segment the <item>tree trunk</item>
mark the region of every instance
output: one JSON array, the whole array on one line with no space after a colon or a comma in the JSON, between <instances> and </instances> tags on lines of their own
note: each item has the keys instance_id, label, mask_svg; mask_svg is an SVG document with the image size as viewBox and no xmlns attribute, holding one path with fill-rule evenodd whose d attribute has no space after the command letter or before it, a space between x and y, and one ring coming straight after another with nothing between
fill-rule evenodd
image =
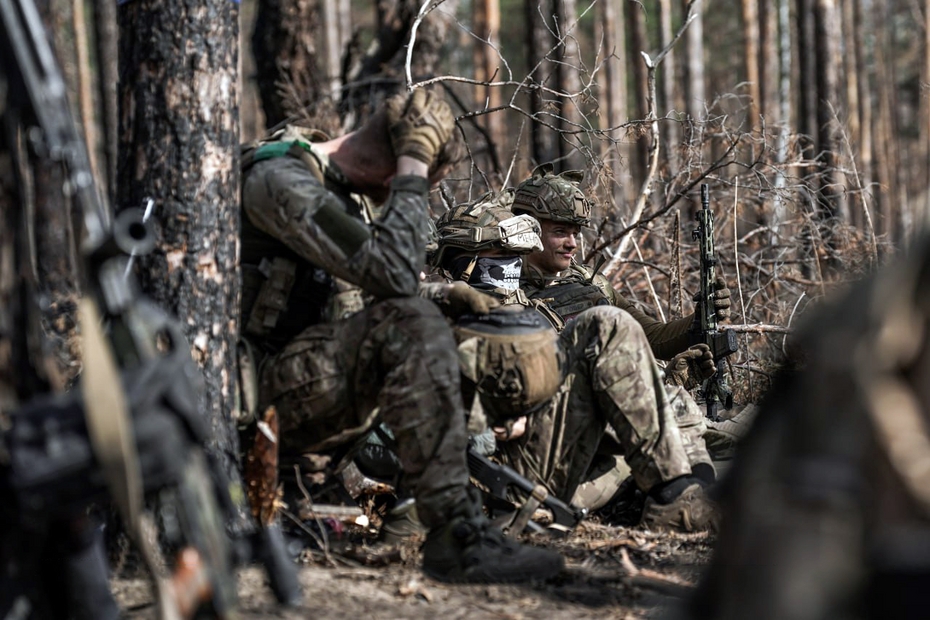
<instances>
[{"instance_id":1,"label":"tree trunk","mask_svg":"<svg viewBox=\"0 0 930 620\"><path fill-rule=\"evenodd\" d=\"M110 0L95 0L94 7L96 30L96 52L97 56L99 100L101 104L101 111L103 142L103 166L107 203L112 204L116 196L117 140L117 128L118 122L117 109L118 55L118 39L115 3Z\"/></svg>"},{"instance_id":2,"label":"tree trunk","mask_svg":"<svg viewBox=\"0 0 930 620\"><path fill-rule=\"evenodd\" d=\"M499 0L475 0L474 5L473 30L478 40L474 41L474 54L475 80L483 83L475 87L476 110L487 109L493 110L501 106L501 88L488 86L487 82L502 81L500 55L501 51L500 32L500 7ZM480 117L478 122L485 132L487 147L485 155L478 164L483 169L491 169L502 183L499 150L506 145L507 138L503 125L503 115L499 112L491 112ZM482 155L473 151L473 155Z\"/></svg>"},{"instance_id":3,"label":"tree trunk","mask_svg":"<svg viewBox=\"0 0 930 620\"><path fill-rule=\"evenodd\" d=\"M321 41L318 0L259 0L252 40L252 46L256 67L257 83L267 127L273 127L289 119L312 125L331 132L338 127L328 110L320 111L316 106L329 84L320 68L320 53L316 41ZM320 127L321 121L328 116L330 126Z\"/></svg>"},{"instance_id":4,"label":"tree trunk","mask_svg":"<svg viewBox=\"0 0 930 620\"><path fill-rule=\"evenodd\" d=\"M822 174L819 186L821 206L827 219L839 222L848 222L845 196L840 179L838 154L841 144L838 132L838 122L839 106L837 82L837 72L841 62L838 52L840 34L834 0L816 0L814 17L815 27L816 76L817 96L817 144L818 160L822 166ZM834 227L829 224L824 232L825 236L830 236Z\"/></svg>"},{"instance_id":5,"label":"tree trunk","mask_svg":"<svg viewBox=\"0 0 930 620\"><path fill-rule=\"evenodd\" d=\"M375 38L364 55L347 70L345 81L346 87L339 105L343 131L354 129L386 97L405 88L407 69L407 51L413 25L421 5L417 0L380 0L377 4L377 30ZM433 10L422 20L416 34L415 48L410 60L410 75L414 82L433 76L437 64L441 59L443 44L456 10L456 2L448 0L442 4L442 11Z\"/></svg>"},{"instance_id":6,"label":"tree trunk","mask_svg":"<svg viewBox=\"0 0 930 620\"><path fill-rule=\"evenodd\" d=\"M599 77L600 103L605 112L602 116L602 127L612 128L602 146L601 157L609 167L613 178L613 185L609 192L615 206L632 198L626 194L631 186L629 171L629 147L624 131L615 128L628 121L626 77L627 60L625 30L622 18L622 12L616 2L602 2L598 4L600 14L595 26L599 27L597 38L603 41L605 56L610 58Z\"/></svg>"},{"instance_id":7,"label":"tree trunk","mask_svg":"<svg viewBox=\"0 0 930 620\"><path fill-rule=\"evenodd\" d=\"M553 42L549 29L553 16L548 0L525 0L527 65L531 70L534 83L541 87L552 88L557 81L556 70L553 63L547 56L552 52ZM528 108L534 119L531 125L531 157L535 165L556 160L559 156L558 135L554 129L556 122L549 109L554 102L552 96L541 88L530 94Z\"/></svg>"},{"instance_id":8,"label":"tree trunk","mask_svg":"<svg viewBox=\"0 0 930 620\"><path fill-rule=\"evenodd\" d=\"M645 25L644 9L639 3L629 2L627 6L630 29L630 55L633 77L633 94L634 102L633 109L637 121L645 121L648 115L647 101L648 97L647 69L641 52L648 52ZM640 186L645 178L648 165L650 138L647 124L643 124L637 134L635 145L636 153L632 168L635 185Z\"/></svg>"},{"instance_id":9,"label":"tree trunk","mask_svg":"<svg viewBox=\"0 0 930 620\"><path fill-rule=\"evenodd\" d=\"M703 2L699 0L694 5L693 10L696 17L689 26L684 34L685 42L685 105L687 116L698 122L704 121L706 106L704 60L703 31ZM683 6L687 5L688 0L683 0Z\"/></svg>"},{"instance_id":10,"label":"tree trunk","mask_svg":"<svg viewBox=\"0 0 930 620\"><path fill-rule=\"evenodd\" d=\"M761 99L760 76L760 45L759 16L757 0L741 0L744 36L744 66L746 73L747 92L749 99L747 109L747 117L746 128L751 131L760 128L759 118Z\"/></svg>"},{"instance_id":11,"label":"tree trunk","mask_svg":"<svg viewBox=\"0 0 930 620\"><path fill-rule=\"evenodd\" d=\"M659 97L657 116L661 119L669 117L675 111L679 111L683 108L679 92L679 86L677 74L676 57L673 48L664 58L658 70L661 74L661 91ZM678 167L678 156L680 137L680 124L674 120L665 120L660 123L661 139L666 148L669 176L674 176ZM671 0L659 0L660 32L659 48L664 49L671 41L673 35L672 24L672 11Z\"/></svg>"},{"instance_id":12,"label":"tree trunk","mask_svg":"<svg viewBox=\"0 0 930 620\"><path fill-rule=\"evenodd\" d=\"M575 0L560 0L555 3L557 33L560 43L556 53L559 60L557 64L558 90L568 96L559 97L559 127L561 134L558 141L560 162L559 169L583 169L586 163L581 149L585 147L585 135L582 129L583 116L580 106L580 102L582 90L580 77L581 59L578 41L579 32L577 26L577 6Z\"/></svg>"},{"instance_id":13,"label":"tree trunk","mask_svg":"<svg viewBox=\"0 0 930 620\"><path fill-rule=\"evenodd\" d=\"M797 106L797 126L800 136L802 148L806 149L813 146L813 137L816 133L816 98L817 94L816 85L816 54L809 52L815 47L814 14L814 4L816 0L797 0L795 15L797 34L798 49L804 51L796 56L798 74L798 78L796 91L798 99Z\"/></svg>"},{"instance_id":14,"label":"tree trunk","mask_svg":"<svg viewBox=\"0 0 930 620\"><path fill-rule=\"evenodd\" d=\"M181 320L193 357L203 371L206 386L203 407L212 431L211 449L224 458L231 473L239 449L234 425L238 402L238 377L235 352L238 338L238 256L239 206L237 55L238 5L224 0L137 0L120 6L120 130L119 205L141 205L148 199L154 200L153 218L157 244L155 252L138 261L142 287L153 299Z\"/></svg>"},{"instance_id":15,"label":"tree trunk","mask_svg":"<svg viewBox=\"0 0 930 620\"><path fill-rule=\"evenodd\" d=\"M860 130L859 140L853 146L857 155L857 167L860 178L860 185L863 189L860 204L864 216L868 213L871 224L868 234L873 237L877 233L874 220L876 201L872 198L873 194L872 182L874 177L873 150L873 85L874 66L866 61L867 55L865 27L863 21L863 0L852 0L852 47L855 51L855 66L858 107L858 126ZM869 48L874 45L870 38Z\"/></svg>"}]
</instances>

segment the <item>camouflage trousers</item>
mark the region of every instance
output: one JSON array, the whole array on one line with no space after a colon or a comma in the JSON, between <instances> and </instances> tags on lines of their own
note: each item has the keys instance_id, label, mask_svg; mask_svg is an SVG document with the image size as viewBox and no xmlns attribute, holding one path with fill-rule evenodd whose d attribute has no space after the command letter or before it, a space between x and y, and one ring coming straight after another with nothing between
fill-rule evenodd
<instances>
[{"instance_id":1,"label":"camouflage trousers","mask_svg":"<svg viewBox=\"0 0 930 620\"><path fill-rule=\"evenodd\" d=\"M404 472L403 487L413 490L421 520L429 527L443 523L465 502L468 477L465 456L466 439L465 418L461 403L459 369L454 339L445 319L433 302L418 298L398 298L379 302L344 320L312 326L301 333L278 354L264 362L261 373L260 398L263 407L274 404L279 414L283 455L325 450L352 442L371 428L377 419L385 423L396 439L398 456Z\"/></svg>"},{"instance_id":2,"label":"camouflage trousers","mask_svg":"<svg viewBox=\"0 0 930 620\"><path fill-rule=\"evenodd\" d=\"M690 458L676 416L680 413L686 424L693 421L688 417L700 412L691 400L692 409L675 393L670 397L641 326L626 312L614 307L604 306L590 309L578 315L561 333L561 345L567 356L567 374L558 392L543 410L533 414L528 421L526 433L518 439L498 444L505 462L526 477L541 483L561 499L568 501L587 474L606 428L610 426L637 485L645 491L658 483L691 473L691 458L704 458L700 437L687 432L694 456Z\"/></svg>"}]
</instances>

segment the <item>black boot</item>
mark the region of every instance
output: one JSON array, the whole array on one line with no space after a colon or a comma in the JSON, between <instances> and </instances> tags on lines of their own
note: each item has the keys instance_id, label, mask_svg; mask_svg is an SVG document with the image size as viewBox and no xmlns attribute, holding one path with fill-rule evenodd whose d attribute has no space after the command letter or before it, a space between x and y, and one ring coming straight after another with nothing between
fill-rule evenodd
<instances>
[{"instance_id":1,"label":"black boot","mask_svg":"<svg viewBox=\"0 0 930 620\"><path fill-rule=\"evenodd\" d=\"M564 568L564 559L556 552L523 544L505 536L498 527L492 526L481 510L480 505L470 502L464 509L462 514L456 515L445 525L431 529L423 546L423 571L439 581L463 583L507 583L549 579L559 573Z\"/></svg>"}]
</instances>

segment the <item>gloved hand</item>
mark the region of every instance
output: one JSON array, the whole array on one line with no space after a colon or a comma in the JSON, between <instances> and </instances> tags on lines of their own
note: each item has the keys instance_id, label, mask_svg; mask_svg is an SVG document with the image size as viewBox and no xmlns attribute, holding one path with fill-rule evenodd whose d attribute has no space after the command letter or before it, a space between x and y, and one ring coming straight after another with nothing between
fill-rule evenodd
<instances>
[{"instance_id":1,"label":"gloved hand","mask_svg":"<svg viewBox=\"0 0 930 620\"><path fill-rule=\"evenodd\" d=\"M712 376L717 369L710 348L707 344L700 343L677 355L669 362L666 368L666 378L669 383L680 386L687 390L691 390L700 385L702 381Z\"/></svg>"},{"instance_id":2,"label":"gloved hand","mask_svg":"<svg viewBox=\"0 0 930 620\"><path fill-rule=\"evenodd\" d=\"M445 315L455 320L465 314L488 314L491 309L499 307L501 303L493 297L477 290L464 282L459 281L447 284L437 302Z\"/></svg>"},{"instance_id":3,"label":"gloved hand","mask_svg":"<svg viewBox=\"0 0 930 620\"><path fill-rule=\"evenodd\" d=\"M725 280L722 276L717 275L713 284L714 288L714 306L716 315L718 321L724 321L729 319L731 306L730 291Z\"/></svg>"},{"instance_id":4,"label":"gloved hand","mask_svg":"<svg viewBox=\"0 0 930 620\"><path fill-rule=\"evenodd\" d=\"M731 306L730 291L723 276L717 275L713 283L713 303L716 316L718 322L729 319ZM698 303L702 302L699 293L692 299ZM699 313L695 313L695 321L699 321Z\"/></svg>"},{"instance_id":5,"label":"gloved hand","mask_svg":"<svg viewBox=\"0 0 930 620\"><path fill-rule=\"evenodd\" d=\"M392 97L386 101L386 110L393 151L398 158L403 155L410 156L430 166L441 147L450 139L455 123L455 119L449 106L440 96L430 91L420 88L408 96L401 94Z\"/></svg>"}]
</instances>

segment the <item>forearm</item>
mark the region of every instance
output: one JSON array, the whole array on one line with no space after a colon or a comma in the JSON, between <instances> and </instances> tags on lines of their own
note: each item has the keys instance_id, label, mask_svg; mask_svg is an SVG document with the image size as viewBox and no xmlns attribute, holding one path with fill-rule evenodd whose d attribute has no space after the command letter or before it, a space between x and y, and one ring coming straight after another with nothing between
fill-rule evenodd
<instances>
[{"instance_id":1,"label":"forearm","mask_svg":"<svg viewBox=\"0 0 930 620\"><path fill-rule=\"evenodd\" d=\"M691 337L689 333L693 320L693 314L665 323L649 316L629 301L618 294L616 300L616 305L627 312L637 320L643 328L653 353L657 359L668 360L687 349L691 346Z\"/></svg>"}]
</instances>

